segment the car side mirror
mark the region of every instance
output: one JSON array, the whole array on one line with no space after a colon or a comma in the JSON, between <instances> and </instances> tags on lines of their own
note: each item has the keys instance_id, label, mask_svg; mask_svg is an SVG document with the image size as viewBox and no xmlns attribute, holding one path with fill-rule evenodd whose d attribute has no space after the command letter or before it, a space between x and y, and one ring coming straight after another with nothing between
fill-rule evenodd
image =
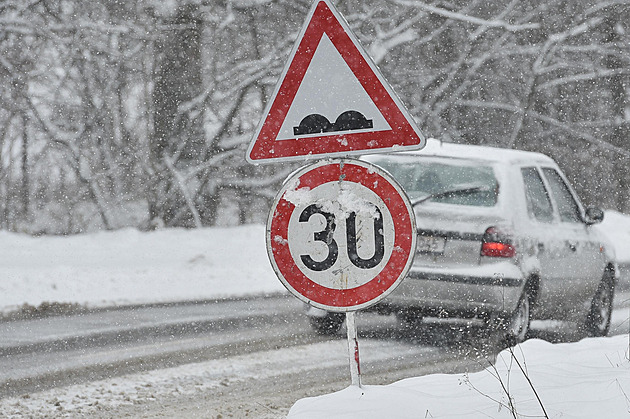
<instances>
[{"instance_id":1,"label":"car side mirror","mask_svg":"<svg viewBox=\"0 0 630 419\"><path fill-rule=\"evenodd\" d=\"M596 224L602 222L604 218L604 211L598 208L594 207L590 207L586 209L585 214L585 223L589 225Z\"/></svg>"}]
</instances>

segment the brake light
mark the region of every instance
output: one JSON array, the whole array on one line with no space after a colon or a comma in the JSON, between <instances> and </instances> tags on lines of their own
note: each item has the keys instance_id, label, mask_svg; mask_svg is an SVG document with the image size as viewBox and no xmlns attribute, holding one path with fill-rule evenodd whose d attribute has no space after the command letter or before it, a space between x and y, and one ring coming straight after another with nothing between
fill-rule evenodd
<instances>
[{"instance_id":1,"label":"brake light","mask_svg":"<svg viewBox=\"0 0 630 419\"><path fill-rule=\"evenodd\" d=\"M482 241L481 256L492 257L513 258L516 254L516 250L511 237L495 227L489 227L484 234Z\"/></svg>"}]
</instances>

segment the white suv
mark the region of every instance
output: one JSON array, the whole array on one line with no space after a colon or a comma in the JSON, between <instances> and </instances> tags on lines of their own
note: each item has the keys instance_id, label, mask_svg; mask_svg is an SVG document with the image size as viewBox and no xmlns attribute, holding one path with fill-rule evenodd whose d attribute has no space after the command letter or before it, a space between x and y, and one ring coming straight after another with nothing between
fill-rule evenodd
<instances>
[{"instance_id":1,"label":"white suv","mask_svg":"<svg viewBox=\"0 0 630 419\"><path fill-rule=\"evenodd\" d=\"M390 172L404 188L414 205L418 230L418 245L413 265L407 277L395 291L375 307L380 312L397 314L410 323L426 317L482 318L492 325L500 325L510 341L522 341L527 334L531 319L554 319L579 321L592 337L608 334L617 269L611 247L592 225L603 220L603 212L596 208L584 208L557 165L550 157L537 153L478 146L458 145L431 140L422 151L369 156L364 158ZM310 309L311 324L320 333L337 332L344 316Z\"/></svg>"}]
</instances>

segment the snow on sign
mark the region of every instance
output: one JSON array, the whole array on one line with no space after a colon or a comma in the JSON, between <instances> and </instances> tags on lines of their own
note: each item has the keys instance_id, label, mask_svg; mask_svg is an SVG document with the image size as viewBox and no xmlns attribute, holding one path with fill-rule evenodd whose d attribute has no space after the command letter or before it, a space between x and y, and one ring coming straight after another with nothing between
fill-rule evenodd
<instances>
[{"instance_id":1,"label":"snow on sign","mask_svg":"<svg viewBox=\"0 0 630 419\"><path fill-rule=\"evenodd\" d=\"M300 169L286 182L276 197L267 225L267 249L271 263L280 280L291 293L308 304L331 311L346 312L368 307L388 295L405 276L412 262L416 243L415 217L409 200L403 190L388 173L369 163L352 159L341 159L332 161L322 161Z\"/></svg>"},{"instance_id":2,"label":"snow on sign","mask_svg":"<svg viewBox=\"0 0 630 419\"><path fill-rule=\"evenodd\" d=\"M425 140L414 121L350 30L347 24L328 0L315 2L308 16L259 127L245 157L251 163L270 162L326 156L387 152L392 150L417 149L424 147Z\"/></svg>"}]
</instances>

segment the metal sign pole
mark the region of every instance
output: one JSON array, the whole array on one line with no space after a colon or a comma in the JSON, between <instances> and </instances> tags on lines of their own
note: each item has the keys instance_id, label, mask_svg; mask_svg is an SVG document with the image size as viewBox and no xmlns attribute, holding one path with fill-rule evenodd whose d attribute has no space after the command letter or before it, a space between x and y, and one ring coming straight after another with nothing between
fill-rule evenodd
<instances>
[{"instance_id":1,"label":"metal sign pole","mask_svg":"<svg viewBox=\"0 0 630 419\"><path fill-rule=\"evenodd\" d=\"M353 386L361 387L359 355L359 350L355 320L355 311L348 311L346 314L346 323L348 342L348 351L350 364L351 382Z\"/></svg>"}]
</instances>

